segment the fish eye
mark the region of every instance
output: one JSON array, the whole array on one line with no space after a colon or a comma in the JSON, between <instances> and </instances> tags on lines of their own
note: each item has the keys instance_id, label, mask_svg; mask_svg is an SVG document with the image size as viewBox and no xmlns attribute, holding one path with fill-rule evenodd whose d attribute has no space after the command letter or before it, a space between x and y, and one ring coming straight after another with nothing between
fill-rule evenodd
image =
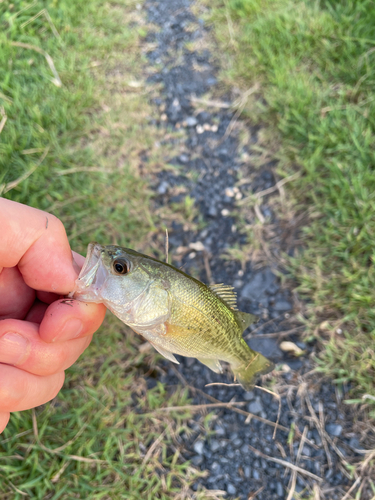
<instances>
[{"instance_id":1,"label":"fish eye","mask_svg":"<svg viewBox=\"0 0 375 500\"><path fill-rule=\"evenodd\" d=\"M113 268L116 274L123 275L127 274L129 271L129 266L126 260L119 258L120 259L116 259L113 264Z\"/></svg>"}]
</instances>

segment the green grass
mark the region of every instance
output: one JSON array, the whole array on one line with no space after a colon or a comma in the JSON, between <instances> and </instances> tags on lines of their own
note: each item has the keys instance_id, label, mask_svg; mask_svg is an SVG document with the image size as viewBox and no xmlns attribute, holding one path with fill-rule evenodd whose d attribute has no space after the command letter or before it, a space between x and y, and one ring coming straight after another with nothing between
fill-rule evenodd
<instances>
[{"instance_id":1,"label":"green grass","mask_svg":"<svg viewBox=\"0 0 375 500\"><path fill-rule=\"evenodd\" d=\"M244 90L259 82L262 99L249 101L243 112L244 117L267 126L268 148L280 160L278 171L282 177L289 175L297 168L302 174L299 179L286 186L288 199L294 198L294 214L307 210L310 217L308 225L302 229L304 248L291 262L291 271L299 283L298 290L301 296L308 299L306 316L308 333L324 342L319 368L339 382L349 382L359 402L362 394L375 395L375 308L374 238L375 232L375 179L374 175L375 161L375 51L375 6L371 0L352 2L324 0L316 1L290 0L216 0L211 18L218 39L226 58L226 68L222 75L225 82L239 86ZM374 400L366 399L375 416Z\"/></svg>"},{"instance_id":2,"label":"green grass","mask_svg":"<svg viewBox=\"0 0 375 500\"><path fill-rule=\"evenodd\" d=\"M29 4L24 2L2 3L0 7L0 105L7 119L0 136L0 192L6 197L52 212L64 220L72 246L82 250L89 239L111 240L129 244L136 234L138 242L153 225L147 212L148 194L146 187L137 174L140 152L151 147L155 139L155 133L147 124L148 110L140 77L141 67L138 46L145 27L132 25L136 19L135 2L105 3L94 0L77 5L73 0L47 4L40 1L23 11ZM17 43L40 47L50 55L62 83L61 88L50 81L53 76L45 57L34 50L13 45ZM45 17L32 18L46 7L59 36L55 36ZM31 172L30 176L18 183L19 179ZM16 186L7 191L14 181ZM139 210L142 203L146 210Z\"/></svg>"},{"instance_id":3,"label":"green grass","mask_svg":"<svg viewBox=\"0 0 375 500\"><path fill-rule=\"evenodd\" d=\"M148 123L151 111L142 77L144 61L139 47L146 30L133 0L123 0L105 3L98 0L79 2L68 0L29 3L17 1L0 3L0 122L4 117L0 140L0 194L10 199L52 212L63 220L73 249L84 252L89 240L122 244L146 250L159 222L150 215L150 194L145 178L138 173L143 155L147 152L150 170L161 163L158 150L154 145L161 134ZM168 394L162 384L147 390L145 375L153 372L158 355L153 352L143 354L138 348L142 340L113 317L109 317L79 361L67 371L64 388L53 402L33 411L12 414L10 423L0 438L0 498L16 500L23 498L45 499L72 498L109 499L171 499L180 494L189 496L189 487L198 473L180 455L178 437L186 428L189 411L159 411L163 407L187 404L187 393L181 390ZM52 73L44 55L16 43L38 47L49 53L63 86L54 85ZM53 30L45 16L34 17L45 8L53 22Z\"/></svg>"}]
</instances>

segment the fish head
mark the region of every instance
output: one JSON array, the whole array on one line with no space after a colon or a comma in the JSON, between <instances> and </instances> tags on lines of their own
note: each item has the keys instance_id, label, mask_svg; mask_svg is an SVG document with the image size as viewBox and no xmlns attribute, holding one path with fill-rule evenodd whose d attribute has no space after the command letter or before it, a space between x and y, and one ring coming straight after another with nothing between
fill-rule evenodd
<instances>
[{"instance_id":1,"label":"fish head","mask_svg":"<svg viewBox=\"0 0 375 500\"><path fill-rule=\"evenodd\" d=\"M71 296L81 301L103 303L107 305L111 305L111 309L116 308L116 304L122 308L139 297L147 287L150 280L148 273L143 270L139 265L140 259L140 254L114 245L103 246L97 243L90 243L88 247L86 259L76 282L76 287Z\"/></svg>"}]
</instances>

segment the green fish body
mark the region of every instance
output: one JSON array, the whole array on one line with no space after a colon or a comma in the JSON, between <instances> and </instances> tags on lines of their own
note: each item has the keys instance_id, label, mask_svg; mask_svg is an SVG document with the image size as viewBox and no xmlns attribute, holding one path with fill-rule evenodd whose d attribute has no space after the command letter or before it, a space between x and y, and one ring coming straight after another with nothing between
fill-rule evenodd
<instances>
[{"instance_id":1,"label":"green fish body","mask_svg":"<svg viewBox=\"0 0 375 500\"><path fill-rule=\"evenodd\" d=\"M236 297L232 287L223 285L214 285L209 287L173 266L129 249L112 245L104 247L92 242L88 248L87 258L71 296L79 300L90 302L101 302L126 324L149 341L162 355L173 362L178 363L173 353L196 358L218 374L222 371L220 360L229 363L236 378L246 390L251 388L257 375L269 372L274 366L264 356L250 349L242 337L242 333L256 319L252 315L238 311L236 305Z\"/></svg>"}]
</instances>

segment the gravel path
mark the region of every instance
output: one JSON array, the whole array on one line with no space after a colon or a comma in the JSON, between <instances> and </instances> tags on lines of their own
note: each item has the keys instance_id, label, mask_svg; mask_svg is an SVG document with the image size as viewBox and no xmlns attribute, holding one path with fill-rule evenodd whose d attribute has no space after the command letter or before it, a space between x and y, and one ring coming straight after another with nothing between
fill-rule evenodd
<instances>
[{"instance_id":1,"label":"gravel path","mask_svg":"<svg viewBox=\"0 0 375 500\"><path fill-rule=\"evenodd\" d=\"M206 48L205 40L211 36L203 21L194 17L189 0L147 0L144 9L148 20L159 28L147 40L149 66L147 70L149 84L162 83L163 91L152 100L160 113L159 126L166 129L166 138L160 147L167 147L171 141L176 149L176 138L168 138L167 130L183 131L178 155L168 161L179 168L159 172L155 184L156 208L182 201L188 193L195 201L204 225L203 230L191 230L187 224L172 223L169 230L170 253L176 265L183 265L186 272L198 275L202 281L231 284L238 292L240 310L257 314L262 320L247 336L248 344L283 367L274 377L280 398L257 388L247 393L237 386L223 385L205 386L212 383L228 383L231 378L215 374L194 359L180 358L181 365L162 363L161 381L171 386L182 383L189 386L194 404L237 401L243 405L216 409L208 431L204 429L198 415L192 425L192 435L180 437L183 456L209 475L200 479L195 487L225 492L228 498L268 500L286 498L349 499L345 494L356 479L347 472L346 464L358 462L364 455L355 450L374 448L375 435L359 420L353 428L354 416L342 402L346 395L328 382L322 382L312 371L311 355L315 346L305 344L293 333L282 338L295 342L307 354L298 359L286 356L280 349L281 333L292 328L293 302L290 292L282 288L272 267L254 268L250 260L242 268L238 260L221 258L226 249L243 246L247 241L236 227L236 220L230 215L237 210L235 202L247 194L262 191L275 185L272 163L256 170L247 162L260 133L257 128L249 129L251 139L245 147L240 145L236 127L230 132L234 114L230 109L199 105L196 100L217 87L217 60ZM266 203L260 207L263 217L270 217L276 224L278 219ZM373 498L364 484L360 498ZM240 179L250 179L238 188L235 183ZM281 407L279 426L275 429L280 403ZM287 496L290 489L294 490L294 496ZM191 42L200 48L193 51ZM227 95L223 101L230 102Z\"/></svg>"}]
</instances>

